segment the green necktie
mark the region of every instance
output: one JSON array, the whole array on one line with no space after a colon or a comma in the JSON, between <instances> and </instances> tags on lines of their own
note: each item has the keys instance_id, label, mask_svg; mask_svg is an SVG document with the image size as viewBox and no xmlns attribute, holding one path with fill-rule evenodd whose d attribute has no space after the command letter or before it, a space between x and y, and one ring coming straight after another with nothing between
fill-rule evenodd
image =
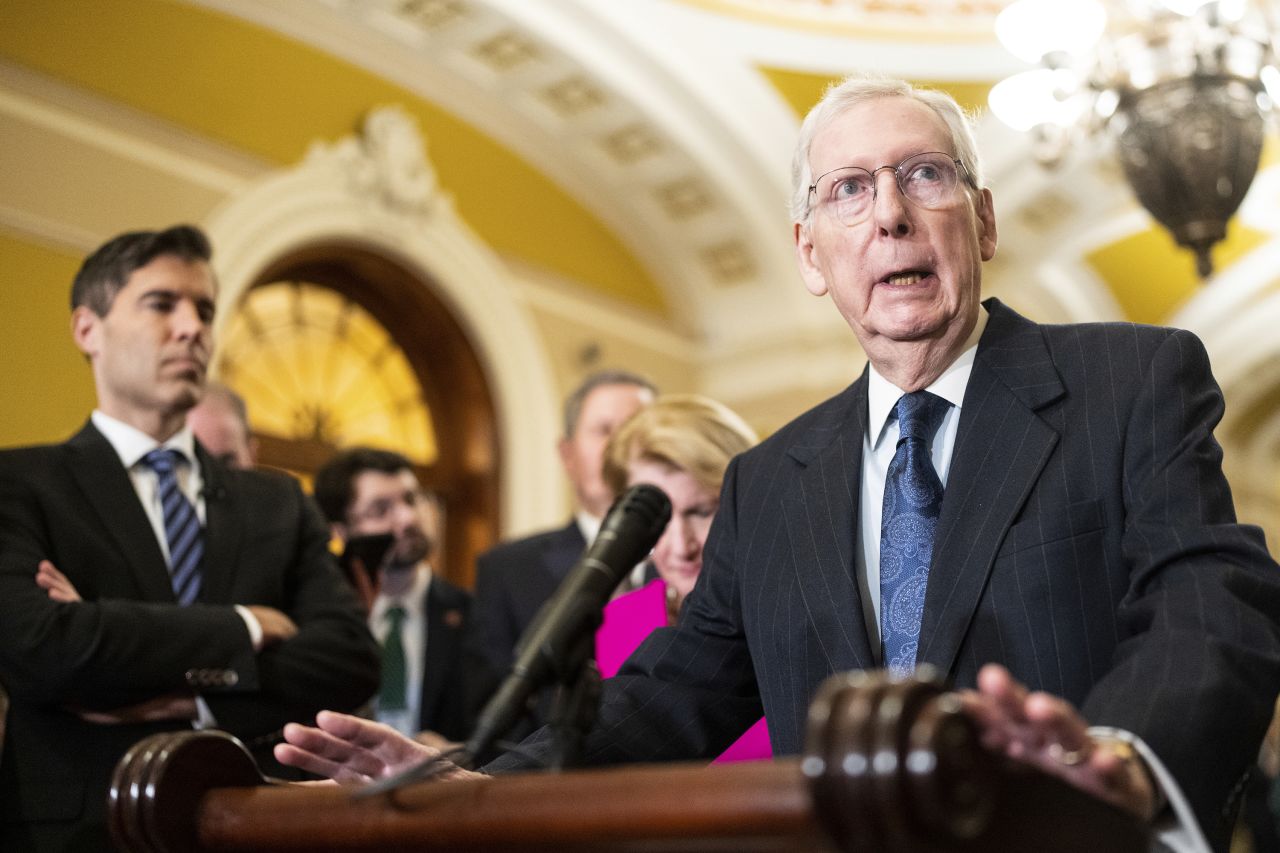
<instances>
[{"instance_id":1,"label":"green necktie","mask_svg":"<svg viewBox=\"0 0 1280 853\"><path fill-rule=\"evenodd\" d=\"M402 710L407 708L406 695L407 666L405 649L402 634L402 626L407 614L404 608L398 605L388 608L384 616L388 624L388 629L383 641L381 685L379 696L379 709L384 710Z\"/></svg>"}]
</instances>

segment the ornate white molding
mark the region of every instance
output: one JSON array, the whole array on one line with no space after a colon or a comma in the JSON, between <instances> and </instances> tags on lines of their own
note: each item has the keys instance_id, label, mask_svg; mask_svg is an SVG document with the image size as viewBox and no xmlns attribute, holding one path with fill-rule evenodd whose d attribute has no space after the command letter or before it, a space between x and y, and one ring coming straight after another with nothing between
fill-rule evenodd
<instances>
[{"instance_id":1,"label":"ornate white molding","mask_svg":"<svg viewBox=\"0 0 1280 853\"><path fill-rule=\"evenodd\" d=\"M266 266L297 249L322 243L355 245L391 258L409 270L449 306L475 346L494 395L503 463L500 475L503 533L510 534L560 522L567 512L561 474L553 450L557 436L557 387L531 317L502 262L454 212L448 196L439 188L418 126L401 109L383 108L371 113L361 134L314 146L300 165L267 175L227 200L204 223L216 248L214 263L219 279L219 324L225 324L242 294Z\"/></svg>"},{"instance_id":2,"label":"ornate white molding","mask_svg":"<svg viewBox=\"0 0 1280 853\"><path fill-rule=\"evenodd\" d=\"M426 154L426 142L412 116L399 105L375 108L366 116L361 136L347 136L335 143L313 142L306 155L307 165L317 170L335 169L343 174L349 189L355 196L366 196L383 204L391 213L417 217L429 216L437 200L442 200L435 171Z\"/></svg>"}]
</instances>

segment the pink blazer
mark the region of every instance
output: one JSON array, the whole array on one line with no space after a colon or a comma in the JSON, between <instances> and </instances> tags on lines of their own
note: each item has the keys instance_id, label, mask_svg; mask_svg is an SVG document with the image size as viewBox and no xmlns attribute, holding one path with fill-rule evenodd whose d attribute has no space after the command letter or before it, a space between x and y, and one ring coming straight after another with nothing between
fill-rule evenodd
<instances>
[{"instance_id":1,"label":"pink blazer","mask_svg":"<svg viewBox=\"0 0 1280 853\"><path fill-rule=\"evenodd\" d=\"M601 675L605 678L612 677L651 631L666 624L666 600L665 583L659 578L639 589L620 597L605 605L603 622L596 635L596 656ZM761 718L715 760L716 763L770 759L772 752L765 719Z\"/></svg>"}]
</instances>

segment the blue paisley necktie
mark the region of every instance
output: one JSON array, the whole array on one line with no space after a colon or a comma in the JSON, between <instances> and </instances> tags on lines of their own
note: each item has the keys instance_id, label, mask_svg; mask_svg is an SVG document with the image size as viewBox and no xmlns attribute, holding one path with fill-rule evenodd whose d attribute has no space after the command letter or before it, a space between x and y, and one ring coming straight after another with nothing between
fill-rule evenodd
<instances>
[{"instance_id":1,"label":"blue paisley necktie","mask_svg":"<svg viewBox=\"0 0 1280 853\"><path fill-rule=\"evenodd\" d=\"M899 436L895 454L887 472L883 503L880 552L880 618L885 666L895 675L908 675L914 670L934 535L944 490L930 458L930 444L950 403L924 390L902 395L895 407Z\"/></svg>"}]
</instances>

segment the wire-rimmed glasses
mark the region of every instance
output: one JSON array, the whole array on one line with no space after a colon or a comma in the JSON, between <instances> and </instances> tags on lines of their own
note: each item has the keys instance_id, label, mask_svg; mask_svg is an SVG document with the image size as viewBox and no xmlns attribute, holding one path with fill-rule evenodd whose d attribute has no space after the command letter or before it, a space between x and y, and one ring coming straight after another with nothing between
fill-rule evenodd
<instances>
[{"instance_id":1,"label":"wire-rimmed glasses","mask_svg":"<svg viewBox=\"0 0 1280 853\"><path fill-rule=\"evenodd\" d=\"M823 209L845 226L855 225L867 218L877 194L876 175L887 168L893 171L899 189L904 197L922 208L933 209L944 207L951 203L962 175L972 186L972 178L960 160L942 152L924 152L907 157L896 166L886 165L870 170L855 166L838 167L819 176L809 188L815 206Z\"/></svg>"}]
</instances>

